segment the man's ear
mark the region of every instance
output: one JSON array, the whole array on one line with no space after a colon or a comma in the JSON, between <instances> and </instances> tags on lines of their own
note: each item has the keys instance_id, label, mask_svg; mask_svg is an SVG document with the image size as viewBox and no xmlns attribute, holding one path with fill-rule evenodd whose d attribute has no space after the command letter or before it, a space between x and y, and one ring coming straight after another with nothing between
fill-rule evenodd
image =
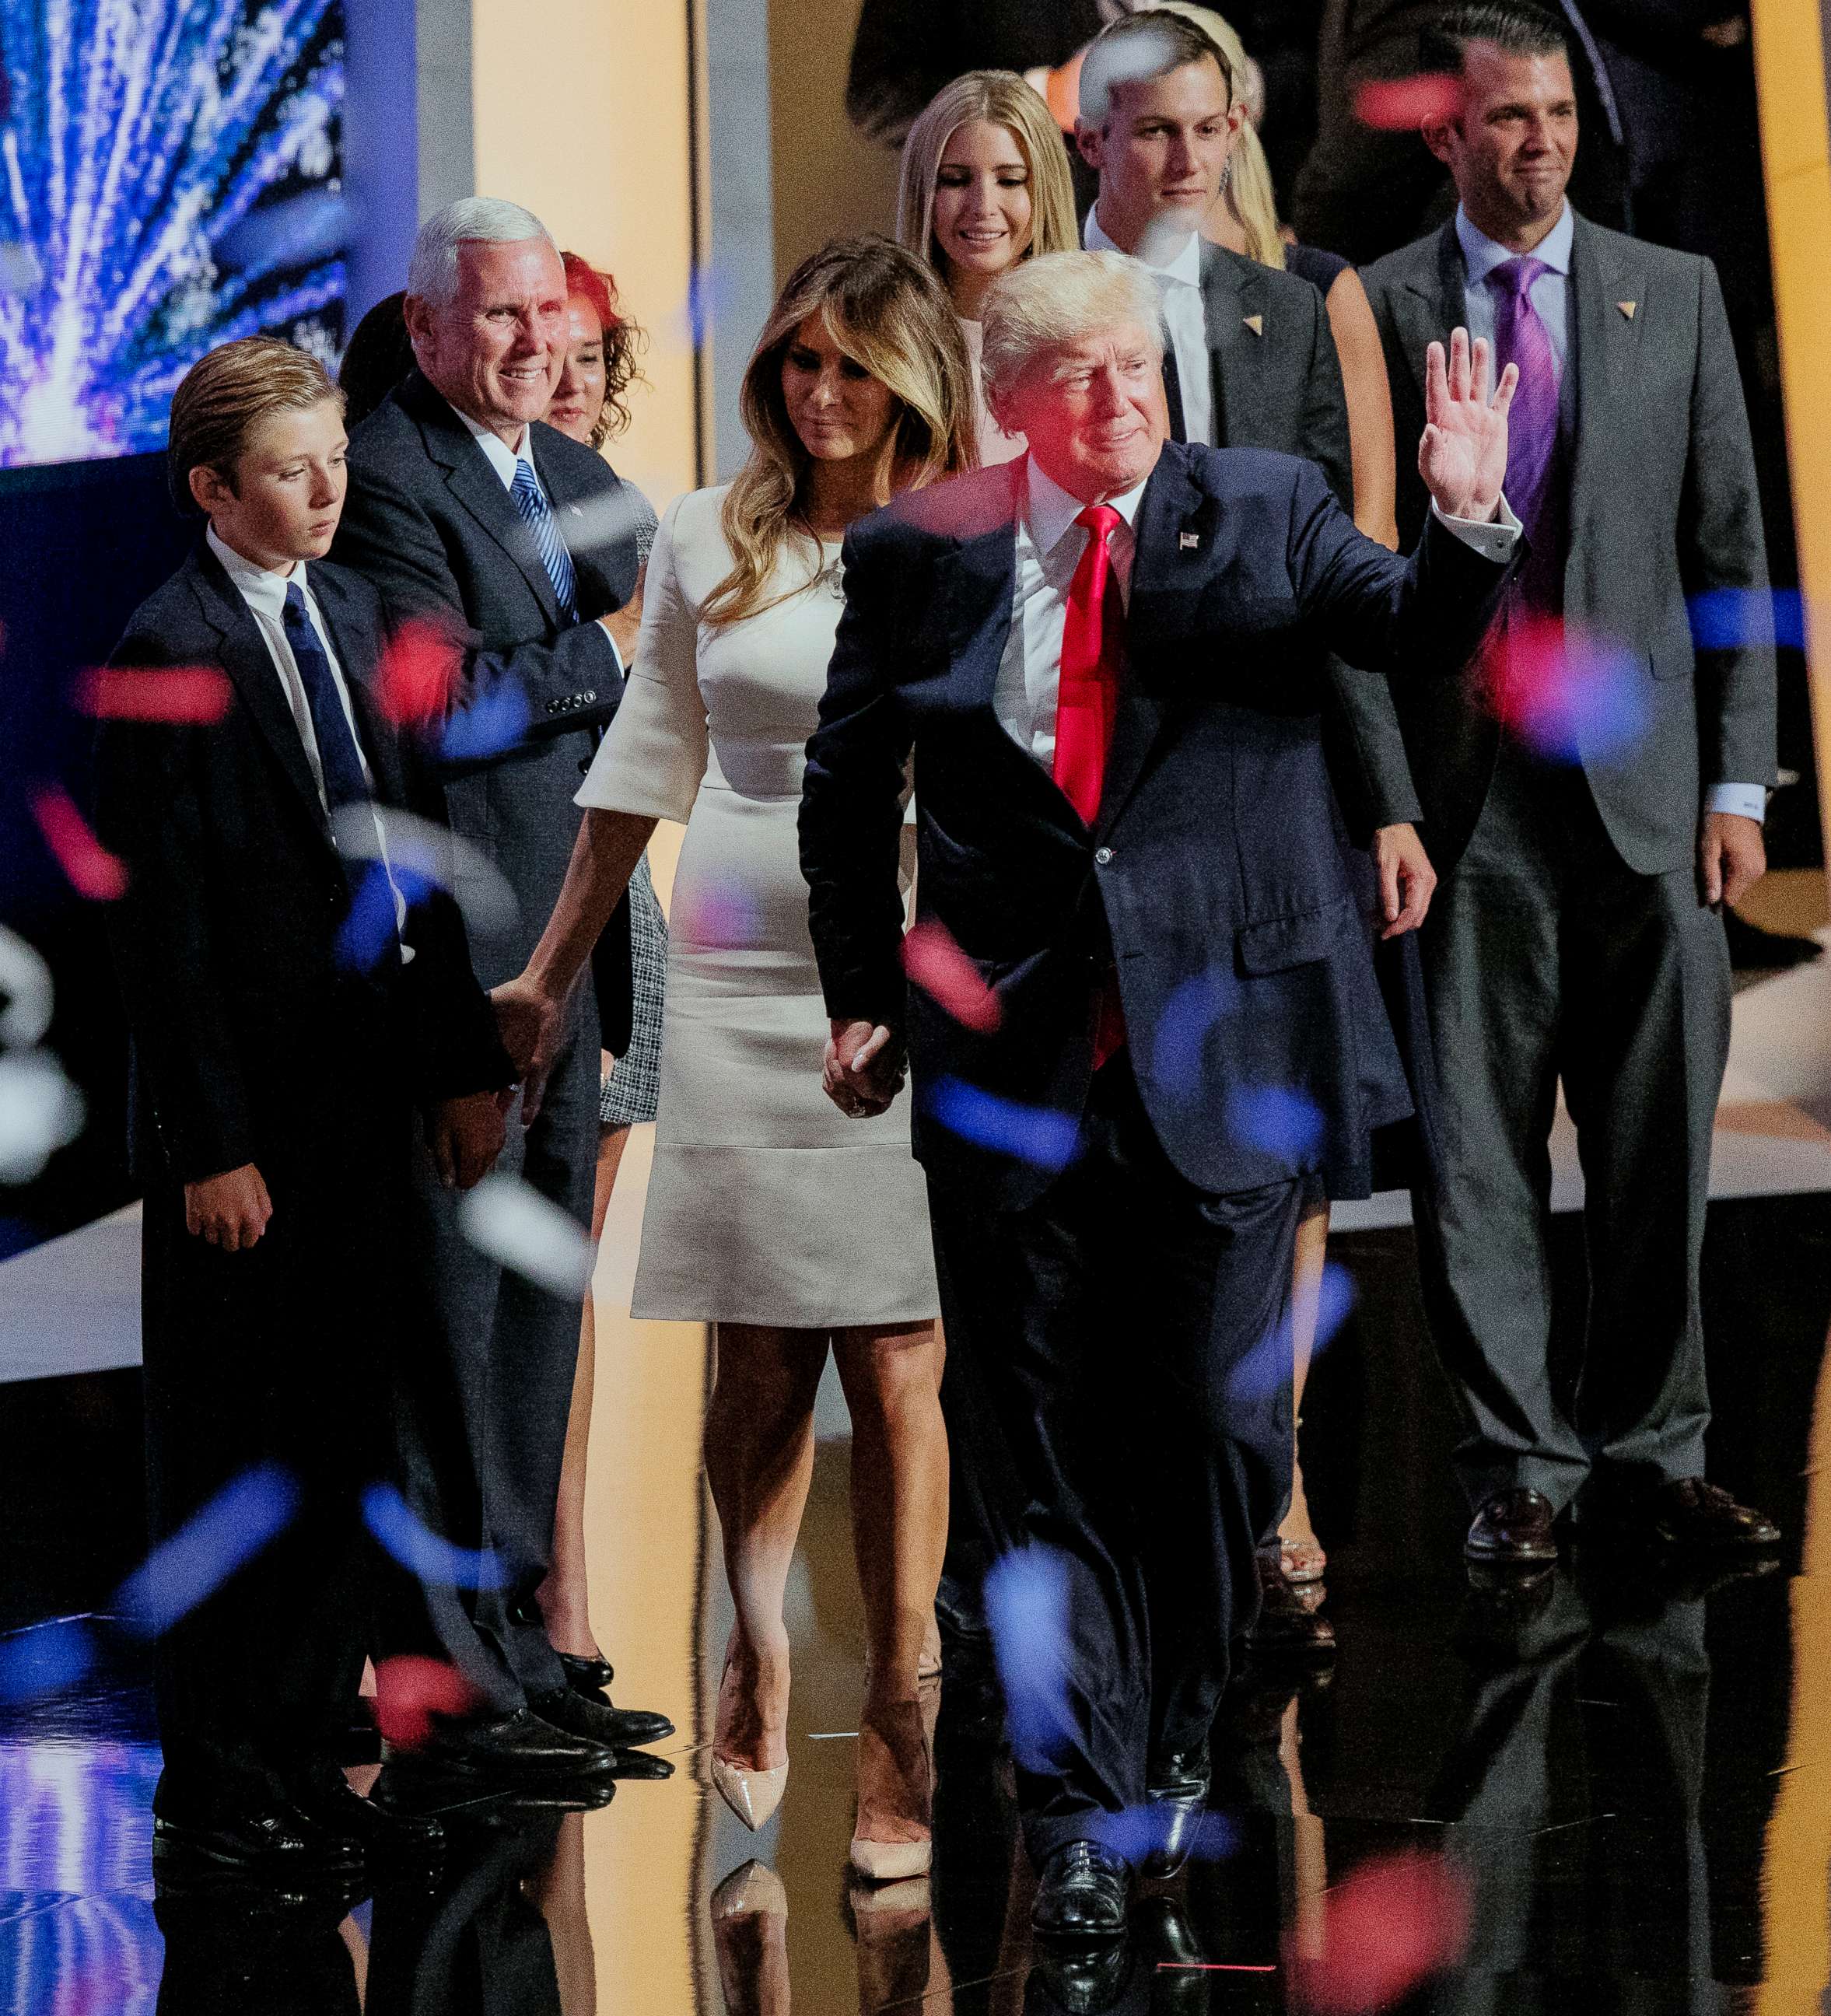
<instances>
[{"instance_id":1,"label":"man's ear","mask_svg":"<svg viewBox=\"0 0 1831 2016\"><path fill-rule=\"evenodd\" d=\"M1419 128L1421 136L1431 153L1447 166L1452 165L1452 135L1458 140L1462 137L1459 121L1433 117L1424 121Z\"/></svg>"},{"instance_id":2,"label":"man's ear","mask_svg":"<svg viewBox=\"0 0 1831 2016\"><path fill-rule=\"evenodd\" d=\"M417 361L421 356L430 335L431 317L428 305L423 298L409 294L402 301L402 314L408 334Z\"/></svg>"},{"instance_id":3,"label":"man's ear","mask_svg":"<svg viewBox=\"0 0 1831 2016\"><path fill-rule=\"evenodd\" d=\"M1103 165L1103 129L1078 119L1074 131L1075 145L1083 160L1097 172Z\"/></svg>"},{"instance_id":4,"label":"man's ear","mask_svg":"<svg viewBox=\"0 0 1831 2016\"><path fill-rule=\"evenodd\" d=\"M225 495L232 498L235 494L232 485L226 483L219 472L207 464L196 465L188 472L187 484L193 500L206 517L212 515L219 508Z\"/></svg>"}]
</instances>

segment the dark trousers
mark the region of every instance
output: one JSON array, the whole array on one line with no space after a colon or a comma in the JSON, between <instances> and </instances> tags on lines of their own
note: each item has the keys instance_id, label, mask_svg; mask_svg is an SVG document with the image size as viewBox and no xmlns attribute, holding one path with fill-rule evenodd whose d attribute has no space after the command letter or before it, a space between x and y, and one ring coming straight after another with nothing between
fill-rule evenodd
<instances>
[{"instance_id":1,"label":"dark trousers","mask_svg":"<svg viewBox=\"0 0 1831 2016\"><path fill-rule=\"evenodd\" d=\"M1516 1485L1541 1490L1560 1509L1589 1489L1629 1491L1702 1471L1708 1416L1699 1286L1714 1117L1728 1053L1731 980L1721 920L1700 904L1695 869L1635 874L1613 850L1581 771L1537 764L1507 742L1470 847L1440 887L1421 944L1440 1069L1444 1169L1440 1197L1415 1198L1426 1312L1436 1345L1463 1404L1467 1429L1456 1462L1472 1503ZM1573 1401L1557 1390L1552 1373L1551 1132L1560 1078L1577 1136L1584 1179L1589 1302L1586 1348Z\"/></svg>"},{"instance_id":2,"label":"dark trousers","mask_svg":"<svg viewBox=\"0 0 1831 2016\"><path fill-rule=\"evenodd\" d=\"M564 1672L546 1635L534 1595L549 1570L566 1427L578 1359L581 1300L552 1293L499 1263L470 1242L460 1226L458 1197L442 1186L428 1155L420 1154L415 1188L417 1247L424 1258L427 1282L398 1402L403 1492L424 1524L463 1550L493 1553L501 1575L497 1587L431 1591L440 1654L458 1665L491 1713L514 1712L532 1695L564 1686ZM596 1020L575 1010L572 1031L557 1060L533 1126L524 1129L516 1107L496 1172L519 1179L589 1229L598 1131L599 1049Z\"/></svg>"},{"instance_id":3,"label":"dark trousers","mask_svg":"<svg viewBox=\"0 0 1831 2016\"><path fill-rule=\"evenodd\" d=\"M157 1646L156 1694L164 1764L154 1809L179 1820L272 1798L301 1767L331 1759L354 1703L379 1601L404 1600L362 1525L361 1493L389 1470L385 1409L377 1403L395 1345L410 1119L403 1108L378 1118L317 1114L314 1137L257 1152L274 1210L268 1229L251 1249L229 1254L186 1231L182 1188L168 1181L150 1187L144 1204L142 1270L143 1351L150 1524L155 1543L173 1535L233 1480L262 1463L280 1466L296 1489L297 1512L287 1529L181 1618ZM362 1089L344 1085L343 1101L357 1103Z\"/></svg>"},{"instance_id":4,"label":"dark trousers","mask_svg":"<svg viewBox=\"0 0 1831 2016\"><path fill-rule=\"evenodd\" d=\"M1000 1215L930 1186L949 1351L970 1360L971 1377L954 1390L982 1397L983 1413L956 1445L956 1460L975 1465L1001 1544L1049 1550L1066 1579L1066 1734L1018 1773L1026 1842L1033 1861L1144 1800L1148 1754L1193 1747L1205 1737L1226 1683L1230 1639L1249 1621L1256 1598L1254 1542L1289 1493L1291 1456L1289 1302L1299 1187L1295 1182L1238 1195L1212 1196L1190 1186L1163 1155L1123 1054L1095 1077L1076 1158L1034 1205Z\"/></svg>"}]
</instances>

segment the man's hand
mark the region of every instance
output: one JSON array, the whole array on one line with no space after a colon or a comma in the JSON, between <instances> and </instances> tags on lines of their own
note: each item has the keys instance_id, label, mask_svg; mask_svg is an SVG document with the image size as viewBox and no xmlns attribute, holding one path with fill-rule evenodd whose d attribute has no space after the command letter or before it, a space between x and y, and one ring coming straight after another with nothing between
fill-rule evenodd
<instances>
[{"instance_id":1,"label":"man's hand","mask_svg":"<svg viewBox=\"0 0 1831 2016\"><path fill-rule=\"evenodd\" d=\"M564 1001L549 994L526 971L490 991L501 1041L523 1085L523 1124L530 1124L539 1108L544 1081L562 1041L564 1027Z\"/></svg>"},{"instance_id":2,"label":"man's hand","mask_svg":"<svg viewBox=\"0 0 1831 2016\"><path fill-rule=\"evenodd\" d=\"M1418 450L1418 473L1442 514L1485 523L1494 518L1505 477L1508 452L1508 414L1519 376L1516 364L1508 364L1490 402L1491 351L1485 338L1471 346L1466 329L1454 329L1447 364L1443 345L1433 341L1427 349L1426 390L1426 424Z\"/></svg>"},{"instance_id":3,"label":"man's hand","mask_svg":"<svg viewBox=\"0 0 1831 2016\"><path fill-rule=\"evenodd\" d=\"M830 1023L830 1039L825 1053L822 1085L828 1096L849 1117L870 1117L887 1111L905 1082L906 1065L901 1042L887 1027L861 1020L834 1020Z\"/></svg>"},{"instance_id":4,"label":"man's hand","mask_svg":"<svg viewBox=\"0 0 1831 2016\"><path fill-rule=\"evenodd\" d=\"M626 671L636 657L642 621L643 592L646 582L646 561L638 574L637 582L629 600L618 610L597 619L615 645Z\"/></svg>"},{"instance_id":5,"label":"man's hand","mask_svg":"<svg viewBox=\"0 0 1831 2016\"><path fill-rule=\"evenodd\" d=\"M1704 815L1699 842L1700 885L1704 902L1713 908L1726 904L1732 906L1765 874L1766 862L1762 825L1758 819L1730 813L1710 811Z\"/></svg>"},{"instance_id":6,"label":"man's hand","mask_svg":"<svg viewBox=\"0 0 1831 2016\"><path fill-rule=\"evenodd\" d=\"M1390 939L1418 928L1425 919L1438 878L1415 826L1406 822L1381 828L1375 833L1373 854L1379 878L1382 902L1386 923L1382 938Z\"/></svg>"},{"instance_id":7,"label":"man's hand","mask_svg":"<svg viewBox=\"0 0 1831 2016\"><path fill-rule=\"evenodd\" d=\"M272 1204L258 1168L251 1163L206 1179L185 1183L184 1189L186 1231L229 1253L248 1249L261 1238L272 1216Z\"/></svg>"},{"instance_id":8,"label":"man's hand","mask_svg":"<svg viewBox=\"0 0 1831 2016\"><path fill-rule=\"evenodd\" d=\"M427 1139L442 1182L449 1187L467 1191L489 1172L502 1150L506 1131L503 1112L496 1093L483 1091L439 1101L431 1108L427 1118Z\"/></svg>"}]
</instances>

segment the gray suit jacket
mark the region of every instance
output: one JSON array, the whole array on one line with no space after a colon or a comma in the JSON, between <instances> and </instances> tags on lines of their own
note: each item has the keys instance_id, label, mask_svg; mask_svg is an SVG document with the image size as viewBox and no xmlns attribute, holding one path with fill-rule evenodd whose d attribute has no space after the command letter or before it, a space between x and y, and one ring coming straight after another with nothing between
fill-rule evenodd
<instances>
[{"instance_id":1,"label":"gray suit jacket","mask_svg":"<svg viewBox=\"0 0 1831 2016\"><path fill-rule=\"evenodd\" d=\"M1718 782L1773 784L1776 772L1775 680L1764 547L1749 428L1720 286L1710 261L1602 229L1577 217L1570 277L1577 414L1564 590L1566 622L1632 654L1645 706L1645 729L1628 747L1584 758L1584 768L1611 841L1628 867L1645 874L1681 869L1692 861L1704 790ZM1498 732L1472 676L1458 686L1397 700L1407 750L1439 869L1458 857L1479 817L1493 771ZM1368 268L1362 276L1382 334L1400 441L1422 430L1424 353L1464 319L1465 266L1452 223ZM1751 591L1743 640L1725 649L1695 646L1686 597L1712 588ZM1417 539L1429 505L1422 482L1401 456L1397 514L1402 545Z\"/></svg>"},{"instance_id":2,"label":"gray suit jacket","mask_svg":"<svg viewBox=\"0 0 1831 2016\"><path fill-rule=\"evenodd\" d=\"M1205 326L1209 353L1215 446L1256 448L1296 455L1318 463L1339 502L1352 513L1353 494L1348 419L1340 365L1322 297L1310 282L1213 245L1204 245L1201 262ZM1335 659L1330 667L1332 702L1324 718L1332 775L1351 833L1363 843L1375 827L1418 819L1420 809L1407 769L1400 730L1386 680ZM1183 439L1179 390L1172 398L1173 431Z\"/></svg>"}]
</instances>

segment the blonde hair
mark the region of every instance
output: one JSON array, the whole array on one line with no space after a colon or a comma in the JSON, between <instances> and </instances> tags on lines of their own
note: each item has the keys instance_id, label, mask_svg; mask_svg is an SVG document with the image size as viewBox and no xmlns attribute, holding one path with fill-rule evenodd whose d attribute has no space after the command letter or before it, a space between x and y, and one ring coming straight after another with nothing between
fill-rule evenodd
<instances>
[{"instance_id":1,"label":"blonde hair","mask_svg":"<svg viewBox=\"0 0 1831 2016\"><path fill-rule=\"evenodd\" d=\"M1133 258L1113 252L1073 251L1052 254L1017 265L996 283L986 300L982 365L989 401L1003 400L1038 356L1124 322L1140 324L1160 355L1162 340L1160 293L1148 268Z\"/></svg>"},{"instance_id":2,"label":"blonde hair","mask_svg":"<svg viewBox=\"0 0 1831 2016\"><path fill-rule=\"evenodd\" d=\"M968 72L942 88L911 126L902 151L896 234L901 245L929 262L945 280L947 261L933 233L932 217L938 174L950 140L962 126L981 120L1009 131L1029 171L1032 211L1030 238L1019 259L1073 249L1079 243L1072 177L1062 139L1041 95L1014 72L988 70Z\"/></svg>"},{"instance_id":3,"label":"blonde hair","mask_svg":"<svg viewBox=\"0 0 1831 2016\"><path fill-rule=\"evenodd\" d=\"M189 488L189 473L198 466L208 467L235 493L237 464L255 427L276 412L305 411L330 400L343 409L344 397L318 358L276 338L258 337L233 340L211 350L186 372L173 396L170 412L167 466L168 488L180 510L193 513L197 509Z\"/></svg>"},{"instance_id":4,"label":"blonde hair","mask_svg":"<svg viewBox=\"0 0 1831 2016\"><path fill-rule=\"evenodd\" d=\"M1247 255L1257 263L1282 270L1286 263L1269 165L1248 103L1248 111L1230 154L1231 180L1220 200L1226 202L1230 196L1244 228ZM1145 11L1177 14L1199 26L1221 52L1234 103L1245 103L1252 62L1235 29L1216 11L1188 0L1162 0L1162 5Z\"/></svg>"},{"instance_id":5,"label":"blonde hair","mask_svg":"<svg viewBox=\"0 0 1831 2016\"><path fill-rule=\"evenodd\" d=\"M834 241L805 260L789 276L761 334L741 383L739 410L754 446L723 502L721 524L735 564L703 605L705 620L719 626L741 621L802 590L806 581L772 596L769 586L784 549L793 539L812 547L817 563L818 543L806 525L795 524L811 457L790 422L781 387L781 362L803 320L819 314L837 346L892 392L900 409L895 430L892 488L899 492L976 466L975 410L967 354L951 301L928 265L881 235L867 234Z\"/></svg>"}]
</instances>

